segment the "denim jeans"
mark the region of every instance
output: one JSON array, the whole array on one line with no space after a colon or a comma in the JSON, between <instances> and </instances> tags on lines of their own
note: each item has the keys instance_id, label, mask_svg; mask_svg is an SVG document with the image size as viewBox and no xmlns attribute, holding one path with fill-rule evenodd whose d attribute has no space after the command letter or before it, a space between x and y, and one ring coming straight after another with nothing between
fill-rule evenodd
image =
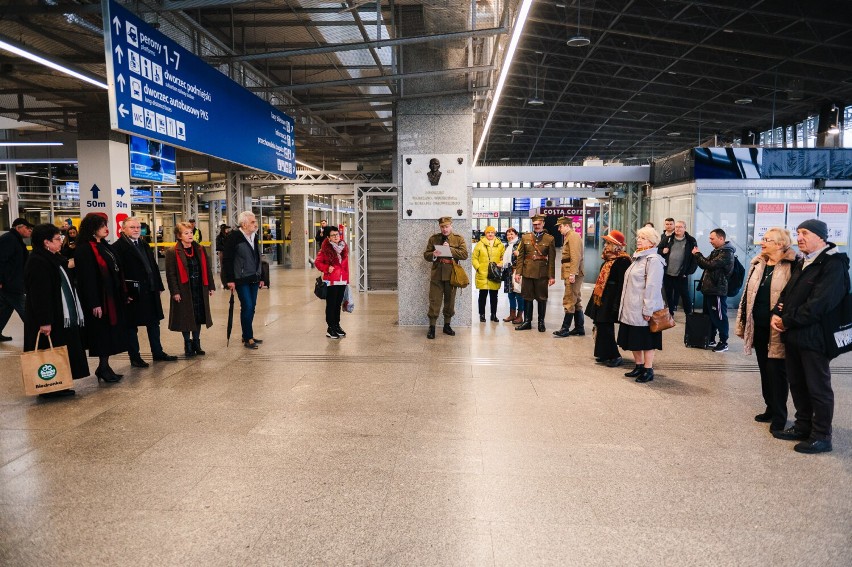
<instances>
[{"instance_id":1,"label":"denim jeans","mask_svg":"<svg viewBox=\"0 0 852 567\"><path fill-rule=\"evenodd\" d=\"M242 338L244 342L254 337L252 326L259 288L259 283L245 283L236 285L236 290L240 303L240 320L242 332Z\"/></svg>"},{"instance_id":2,"label":"denim jeans","mask_svg":"<svg viewBox=\"0 0 852 567\"><path fill-rule=\"evenodd\" d=\"M511 308L519 312L523 312L524 308L525 301L520 293L512 292L508 293L510 310Z\"/></svg>"}]
</instances>

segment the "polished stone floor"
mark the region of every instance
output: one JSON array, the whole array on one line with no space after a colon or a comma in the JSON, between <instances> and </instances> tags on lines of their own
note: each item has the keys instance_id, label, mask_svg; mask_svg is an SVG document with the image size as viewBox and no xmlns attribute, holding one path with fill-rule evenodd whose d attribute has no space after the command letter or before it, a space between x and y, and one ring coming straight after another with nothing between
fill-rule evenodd
<instances>
[{"instance_id":1,"label":"polished stone floor","mask_svg":"<svg viewBox=\"0 0 852 567\"><path fill-rule=\"evenodd\" d=\"M742 343L734 338L728 354L683 348L681 328L666 332L655 381L644 386L592 362L592 337L552 338L561 318L561 287L552 288L547 334L514 331L508 323L479 323L427 342L424 327L398 328L396 294L359 295L355 313L342 315L348 337L335 342L324 337L324 305L309 291L313 273L273 269L273 288L261 292L255 334L266 342L255 352L240 347L238 327L229 348L224 338L228 296L220 291L214 296L214 327L202 333L206 356L132 370L126 356L116 356L114 368L126 376L120 384L99 386L93 377L77 381L75 398L45 401L22 396L18 356L22 344L20 320L15 316L5 332L16 339L0 347L0 566L249 565L708 565L849 566L852 562L852 361L847 357L834 362L836 403L834 453L812 456L796 454L790 442L776 440L752 417L763 410L755 359L741 354ZM163 331L167 351L180 351L179 334ZM501 294L501 316L506 314L506 296Z\"/></svg>"}]
</instances>

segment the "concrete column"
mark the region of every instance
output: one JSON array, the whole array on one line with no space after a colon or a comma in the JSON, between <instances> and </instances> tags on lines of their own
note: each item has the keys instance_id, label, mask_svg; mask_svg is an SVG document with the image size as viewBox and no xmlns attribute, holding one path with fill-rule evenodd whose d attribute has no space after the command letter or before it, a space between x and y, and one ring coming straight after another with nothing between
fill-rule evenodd
<instances>
[{"instance_id":1,"label":"concrete column","mask_svg":"<svg viewBox=\"0 0 852 567\"><path fill-rule=\"evenodd\" d=\"M467 156L467 164L473 157L473 103L470 95L453 96L403 100L398 104L397 121L398 162L403 155L418 154L437 154L458 153ZM423 254L429 237L439 232L437 220L409 220L404 218L404 212L400 206L398 221L398 303L399 325L428 325L428 293L431 264L423 259ZM471 326L472 293L469 287L457 293L455 313L452 323L456 326ZM466 186L466 219L454 220L453 231L464 238L470 246L472 228L469 214L472 206L471 188ZM400 203L405 189L405 179L397 181L401 187ZM396 163L395 172L403 171L402 164ZM470 265L469 259L462 264L469 269ZM444 321L439 316L438 325Z\"/></svg>"},{"instance_id":2,"label":"concrete column","mask_svg":"<svg viewBox=\"0 0 852 567\"><path fill-rule=\"evenodd\" d=\"M307 261L309 256L308 241L312 236L311 227L308 226L308 211L307 207L308 195L290 195L291 239L290 253L291 257L292 268L297 269L303 269L308 266Z\"/></svg>"}]
</instances>

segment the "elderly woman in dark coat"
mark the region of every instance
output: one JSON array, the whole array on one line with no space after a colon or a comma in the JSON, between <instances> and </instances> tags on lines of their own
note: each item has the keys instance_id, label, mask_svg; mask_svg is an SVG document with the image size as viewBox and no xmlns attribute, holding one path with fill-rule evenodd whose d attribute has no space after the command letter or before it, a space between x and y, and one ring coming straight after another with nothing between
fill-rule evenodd
<instances>
[{"instance_id":1,"label":"elderly woman in dark coat","mask_svg":"<svg viewBox=\"0 0 852 567\"><path fill-rule=\"evenodd\" d=\"M619 351L615 336L615 324L618 320L618 314L624 281L624 275L631 262L630 256L624 252L625 238L621 231L613 230L603 237L605 244L602 254L603 262L591 297L585 311L587 316L593 320L595 325L595 342L594 355L597 363L604 363L609 367L616 367L621 365L623 361Z\"/></svg>"},{"instance_id":2,"label":"elderly woman in dark coat","mask_svg":"<svg viewBox=\"0 0 852 567\"><path fill-rule=\"evenodd\" d=\"M106 240L109 230L106 218L95 213L90 213L82 220L74 257L78 291L85 315L86 339L90 356L99 357L99 364L95 372L98 379L108 382L118 382L124 375L116 374L109 364L109 356L127 351L125 337L127 296L120 262L115 252Z\"/></svg>"},{"instance_id":3,"label":"elderly woman in dark coat","mask_svg":"<svg viewBox=\"0 0 852 567\"><path fill-rule=\"evenodd\" d=\"M178 241L174 248L166 250L166 275L170 296L169 330L183 333L185 352L187 357L206 354L200 344L200 333L202 324L209 328L212 322L209 300L216 288L211 264L203 247L194 241L194 233L192 225L186 221L176 224L175 231Z\"/></svg>"},{"instance_id":4,"label":"elderly woman in dark coat","mask_svg":"<svg viewBox=\"0 0 852 567\"><path fill-rule=\"evenodd\" d=\"M71 278L67 271L67 262L60 252L62 244L59 228L51 224L42 224L35 227L32 234L32 250L24 270L24 282L26 297L24 324L24 351L48 348L50 344L46 336L55 347L66 345L73 379L83 378L90 374L87 360L81 337L81 328L84 324L84 314ZM74 395L73 389L38 395L42 398ZM36 337L40 340L36 346Z\"/></svg>"}]
</instances>

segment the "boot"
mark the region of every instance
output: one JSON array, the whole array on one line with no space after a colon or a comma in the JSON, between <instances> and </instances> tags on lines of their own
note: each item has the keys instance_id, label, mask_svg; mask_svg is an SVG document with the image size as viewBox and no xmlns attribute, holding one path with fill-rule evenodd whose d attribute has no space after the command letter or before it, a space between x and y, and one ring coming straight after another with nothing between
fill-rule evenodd
<instances>
[{"instance_id":1,"label":"boot","mask_svg":"<svg viewBox=\"0 0 852 567\"><path fill-rule=\"evenodd\" d=\"M524 318L523 322L519 325L515 327L515 330L519 331L532 329L531 321L532 317L533 306L531 301L525 303L524 310Z\"/></svg>"},{"instance_id":2,"label":"boot","mask_svg":"<svg viewBox=\"0 0 852 567\"><path fill-rule=\"evenodd\" d=\"M513 324L518 325L523 323L524 319L524 311L519 309L516 312L515 318L512 321Z\"/></svg>"},{"instance_id":3,"label":"boot","mask_svg":"<svg viewBox=\"0 0 852 567\"><path fill-rule=\"evenodd\" d=\"M635 378L635 382L641 383L645 383L651 381L653 381L654 377L654 372L653 368L646 368L643 373L639 376Z\"/></svg>"},{"instance_id":4,"label":"boot","mask_svg":"<svg viewBox=\"0 0 852 567\"><path fill-rule=\"evenodd\" d=\"M486 320L484 312L482 312L479 314L480 320L480 322L486 322Z\"/></svg>"},{"instance_id":5,"label":"boot","mask_svg":"<svg viewBox=\"0 0 852 567\"><path fill-rule=\"evenodd\" d=\"M553 332L553 335L560 338L564 338L570 335L569 331L572 321L574 317L574 313L565 313L563 321L561 328L557 331Z\"/></svg>"},{"instance_id":6,"label":"boot","mask_svg":"<svg viewBox=\"0 0 852 567\"><path fill-rule=\"evenodd\" d=\"M546 306L546 301L538 301L538 332L546 332L545 324Z\"/></svg>"},{"instance_id":7,"label":"boot","mask_svg":"<svg viewBox=\"0 0 852 567\"><path fill-rule=\"evenodd\" d=\"M435 337L435 325L429 325L429 328L427 334L427 339L434 339Z\"/></svg>"},{"instance_id":8,"label":"boot","mask_svg":"<svg viewBox=\"0 0 852 567\"><path fill-rule=\"evenodd\" d=\"M644 364L636 364L633 370L628 372L623 375L626 377L636 377L640 376L644 374L645 370Z\"/></svg>"},{"instance_id":9,"label":"boot","mask_svg":"<svg viewBox=\"0 0 852 567\"><path fill-rule=\"evenodd\" d=\"M445 322L442 331L445 334L451 336L455 336L455 332L451 327L449 322Z\"/></svg>"},{"instance_id":10,"label":"boot","mask_svg":"<svg viewBox=\"0 0 852 567\"><path fill-rule=\"evenodd\" d=\"M507 317L503 319L503 322L513 322L517 315L517 311L514 309L510 309L510 313Z\"/></svg>"},{"instance_id":11,"label":"boot","mask_svg":"<svg viewBox=\"0 0 852 567\"><path fill-rule=\"evenodd\" d=\"M195 354L200 355L204 355L206 354L204 350L202 350L200 343L200 338L194 338L192 341L192 348Z\"/></svg>"},{"instance_id":12,"label":"boot","mask_svg":"<svg viewBox=\"0 0 852 567\"><path fill-rule=\"evenodd\" d=\"M576 310L574 316L575 328L567 334L574 336L585 336L584 325L584 315L582 310Z\"/></svg>"},{"instance_id":13,"label":"boot","mask_svg":"<svg viewBox=\"0 0 852 567\"><path fill-rule=\"evenodd\" d=\"M196 356L196 352L194 351L193 344L193 340L186 338L184 340L184 351L186 357L192 357Z\"/></svg>"}]
</instances>

